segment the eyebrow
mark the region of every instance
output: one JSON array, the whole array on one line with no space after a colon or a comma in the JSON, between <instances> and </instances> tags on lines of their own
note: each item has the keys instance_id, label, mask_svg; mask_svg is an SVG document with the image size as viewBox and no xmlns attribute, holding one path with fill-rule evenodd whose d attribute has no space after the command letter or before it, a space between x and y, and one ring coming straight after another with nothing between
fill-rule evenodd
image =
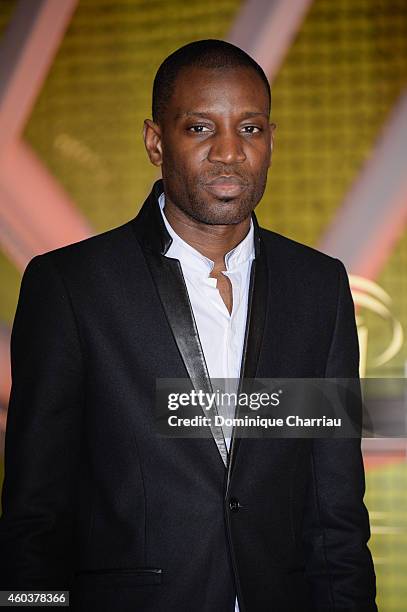
<instances>
[{"instance_id":1,"label":"eyebrow","mask_svg":"<svg viewBox=\"0 0 407 612\"><path fill-rule=\"evenodd\" d=\"M175 119L179 119L185 117L201 117L212 118L213 113L202 111L203 112L197 111L186 111L176 115ZM251 118L260 116L268 118L268 114L263 112L248 111L242 114L242 119Z\"/></svg>"}]
</instances>

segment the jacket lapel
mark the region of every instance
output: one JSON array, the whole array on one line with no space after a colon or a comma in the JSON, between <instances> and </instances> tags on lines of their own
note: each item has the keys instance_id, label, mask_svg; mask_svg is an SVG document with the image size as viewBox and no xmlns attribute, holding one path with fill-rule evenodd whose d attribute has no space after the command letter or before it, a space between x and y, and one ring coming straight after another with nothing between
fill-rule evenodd
<instances>
[{"instance_id":1,"label":"jacket lapel","mask_svg":"<svg viewBox=\"0 0 407 612\"><path fill-rule=\"evenodd\" d=\"M252 263L251 275L250 282L245 337L240 377L239 391L241 390L245 379L252 379L256 377L258 363L263 337L265 325L268 300L268 276L267 259L264 246L261 242L260 232L256 217L253 213L254 232L255 240L255 258ZM227 486L229 486L232 471L236 460L236 456L240 445L241 439L235 436L235 430L233 430L229 456L227 479ZM235 413L238 417L238 406Z\"/></svg>"},{"instance_id":2,"label":"jacket lapel","mask_svg":"<svg viewBox=\"0 0 407 612\"><path fill-rule=\"evenodd\" d=\"M255 378L257 370L259 355L263 337L268 301L268 274L266 254L262 245L258 226L256 218L253 215L253 219L255 226L255 258L252 263L252 267L249 291L248 309L246 327L244 348L242 358L241 375L241 379Z\"/></svg>"},{"instance_id":3,"label":"jacket lapel","mask_svg":"<svg viewBox=\"0 0 407 612\"><path fill-rule=\"evenodd\" d=\"M179 261L165 256L172 240L166 229L159 209L158 198L163 191L162 180L155 184L152 192L134 221L134 229L141 245L164 311L183 362L194 387L197 391L202 390L206 393L212 393L211 383L184 279ZM225 468L228 460L228 455L222 429L212 424L211 433ZM202 409L205 415L213 418L217 408L206 410Z\"/></svg>"}]
</instances>

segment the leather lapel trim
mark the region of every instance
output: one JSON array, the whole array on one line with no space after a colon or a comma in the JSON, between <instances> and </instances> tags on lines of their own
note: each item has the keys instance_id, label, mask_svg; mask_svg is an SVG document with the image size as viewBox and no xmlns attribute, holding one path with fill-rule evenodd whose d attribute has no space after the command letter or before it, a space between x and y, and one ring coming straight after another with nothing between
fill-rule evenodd
<instances>
[{"instance_id":1,"label":"leather lapel trim","mask_svg":"<svg viewBox=\"0 0 407 612\"><path fill-rule=\"evenodd\" d=\"M212 393L212 387L197 328L180 264L178 260L166 257L149 251L144 251L145 257L155 284L167 319L179 351L193 385L197 391L202 390L206 393ZM211 432L224 465L226 467L228 460L228 454L223 434L222 428L212 425ZM204 415L212 417L213 424L216 407L206 411L202 408Z\"/></svg>"},{"instance_id":2,"label":"leather lapel trim","mask_svg":"<svg viewBox=\"0 0 407 612\"><path fill-rule=\"evenodd\" d=\"M261 244L257 222L254 216L255 228L255 233L256 259L253 260L251 274L249 290L248 309L245 334L245 338L240 378L239 391L242 389L243 381L247 379L255 378L257 370L258 363L264 332L268 300L268 273L266 255L264 245ZM228 488L233 468L241 439L235 436L235 431L233 429L229 457L227 480L227 488ZM237 408L235 416L239 416Z\"/></svg>"},{"instance_id":3,"label":"leather lapel trim","mask_svg":"<svg viewBox=\"0 0 407 612\"><path fill-rule=\"evenodd\" d=\"M262 342L265 322L268 299L268 276L265 256L262 256L253 261L253 265L251 281L251 293L248 314L248 321L246 327L246 333L244 350L242 360L241 378L245 379L250 378L255 378L257 370L258 360Z\"/></svg>"}]
</instances>

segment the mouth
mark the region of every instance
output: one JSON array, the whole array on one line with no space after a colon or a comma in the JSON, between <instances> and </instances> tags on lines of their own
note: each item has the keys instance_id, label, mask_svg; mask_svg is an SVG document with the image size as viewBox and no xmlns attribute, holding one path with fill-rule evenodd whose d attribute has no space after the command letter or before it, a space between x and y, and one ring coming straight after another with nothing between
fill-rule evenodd
<instances>
[{"instance_id":1,"label":"mouth","mask_svg":"<svg viewBox=\"0 0 407 612\"><path fill-rule=\"evenodd\" d=\"M247 185L241 178L234 175L222 175L206 183L205 188L219 198L233 198L237 197L246 189Z\"/></svg>"}]
</instances>

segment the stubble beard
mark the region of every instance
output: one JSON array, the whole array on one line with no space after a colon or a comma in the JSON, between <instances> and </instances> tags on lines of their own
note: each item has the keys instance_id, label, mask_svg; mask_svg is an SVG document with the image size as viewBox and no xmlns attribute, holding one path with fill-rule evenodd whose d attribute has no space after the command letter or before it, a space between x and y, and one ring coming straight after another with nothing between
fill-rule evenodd
<instances>
[{"instance_id":1,"label":"stubble beard","mask_svg":"<svg viewBox=\"0 0 407 612\"><path fill-rule=\"evenodd\" d=\"M250 216L252 212L260 200L266 187L268 166L262 170L256 182L253 186L249 184L239 197L218 199L207 191L204 187L203 183L193 184L180 177L181 189L173 190L167 182L166 189L169 197L174 204L187 215L196 221L208 225L237 225Z\"/></svg>"}]
</instances>

